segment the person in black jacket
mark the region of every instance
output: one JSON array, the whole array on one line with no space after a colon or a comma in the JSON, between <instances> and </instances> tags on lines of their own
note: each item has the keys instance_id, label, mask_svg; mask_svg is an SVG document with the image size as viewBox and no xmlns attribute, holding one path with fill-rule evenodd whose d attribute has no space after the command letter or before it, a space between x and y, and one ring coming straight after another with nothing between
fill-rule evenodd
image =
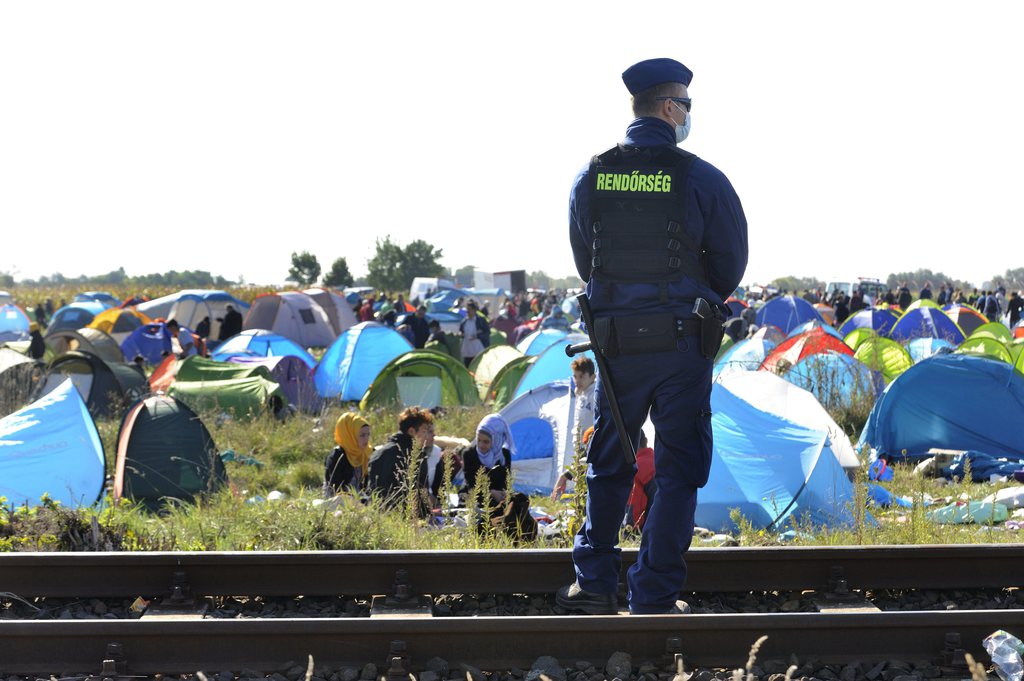
<instances>
[{"instance_id":1,"label":"person in black jacket","mask_svg":"<svg viewBox=\"0 0 1024 681\"><path fill-rule=\"evenodd\" d=\"M370 425L365 419L353 412L348 412L340 416L336 424L334 434L337 446L327 458L325 462L325 474L324 491L326 496L333 496L346 489L360 490L366 477L369 457L372 451L369 445L371 433Z\"/></svg>"},{"instance_id":2,"label":"person in black jacket","mask_svg":"<svg viewBox=\"0 0 1024 681\"><path fill-rule=\"evenodd\" d=\"M415 454L419 460L415 479L418 488L426 488L427 473L426 454L433 443L434 431L433 415L428 411L418 407L409 407L399 414L399 431L389 437L388 442L374 450L369 461L366 491L379 495L384 505L390 507L396 507L408 491L408 471Z\"/></svg>"},{"instance_id":3,"label":"person in black jacket","mask_svg":"<svg viewBox=\"0 0 1024 681\"><path fill-rule=\"evenodd\" d=\"M483 418L478 427L475 440L463 454L463 463L466 486L463 491L471 492L475 488L479 474L488 477L488 488L494 500L500 502L504 499L512 464L512 453L514 446L508 425L499 414L491 414Z\"/></svg>"}]
</instances>

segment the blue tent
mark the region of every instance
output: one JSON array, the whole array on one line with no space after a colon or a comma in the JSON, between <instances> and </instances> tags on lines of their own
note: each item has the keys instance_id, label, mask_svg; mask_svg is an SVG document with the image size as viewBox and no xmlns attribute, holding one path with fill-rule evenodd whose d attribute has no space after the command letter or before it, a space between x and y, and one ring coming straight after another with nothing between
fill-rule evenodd
<instances>
[{"instance_id":1,"label":"blue tent","mask_svg":"<svg viewBox=\"0 0 1024 681\"><path fill-rule=\"evenodd\" d=\"M757 311L756 324L762 326L769 324L776 326L787 334L802 323L813 320L821 320L820 315L810 302L798 297L790 295L772 298Z\"/></svg>"},{"instance_id":2,"label":"blue tent","mask_svg":"<svg viewBox=\"0 0 1024 681\"><path fill-rule=\"evenodd\" d=\"M905 346L912 359L916 363L937 354L952 352L957 347L945 339L935 338L916 338Z\"/></svg>"},{"instance_id":3,"label":"blue tent","mask_svg":"<svg viewBox=\"0 0 1024 681\"><path fill-rule=\"evenodd\" d=\"M833 336L843 342L844 336L832 326L825 322L819 319L815 319L803 323L793 328L786 337L791 338L815 329L819 329Z\"/></svg>"},{"instance_id":4,"label":"blue tent","mask_svg":"<svg viewBox=\"0 0 1024 681\"><path fill-rule=\"evenodd\" d=\"M538 355L545 351L550 346L568 335L567 331L559 329L542 329L529 334L517 343L516 348L525 355Z\"/></svg>"},{"instance_id":5,"label":"blue tent","mask_svg":"<svg viewBox=\"0 0 1024 681\"><path fill-rule=\"evenodd\" d=\"M807 522L817 526L848 524L852 517L853 487L834 453L827 431L808 428L762 410L736 396L720 383L715 383L712 393L713 460L709 481L699 492L695 520L696 524L709 529L731 531L737 529L730 517L730 509L737 509L755 528L777 531L790 521Z\"/></svg>"},{"instance_id":6,"label":"blue tent","mask_svg":"<svg viewBox=\"0 0 1024 681\"><path fill-rule=\"evenodd\" d=\"M869 444L878 454L909 460L926 458L930 448L979 451L996 456L1019 457L1024 455L1024 430L1020 425L1024 420L1024 377L1007 363L971 355L942 354L931 357L909 368L892 382L877 401L861 434L860 445Z\"/></svg>"},{"instance_id":7,"label":"blue tent","mask_svg":"<svg viewBox=\"0 0 1024 681\"><path fill-rule=\"evenodd\" d=\"M887 336L898 319L897 315L889 309L869 308L860 310L846 319L839 329L842 338L857 328L869 328L875 331L879 336Z\"/></svg>"},{"instance_id":8,"label":"blue tent","mask_svg":"<svg viewBox=\"0 0 1024 681\"><path fill-rule=\"evenodd\" d=\"M89 505L98 500L102 492L105 474L105 458L98 432L84 402L70 380L65 380L61 385L39 400L0 420L0 495L10 503L36 505L43 493L68 506Z\"/></svg>"},{"instance_id":9,"label":"blue tent","mask_svg":"<svg viewBox=\"0 0 1024 681\"><path fill-rule=\"evenodd\" d=\"M133 362L136 356L142 356L149 364L156 365L162 361L166 353L172 352L172 343L170 335L164 323L158 322L137 327L120 345L124 357Z\"/></svg>"},{"instance_id":10,"label":"blue tent","mask_svg":"<svg viewBox=\"0 0 1024 681\"><path fill-rule=\"evenodd\" d=\"M570 365L574 358L568 357L565 353L566 346L587 341L587 336L576 334L570 334L556 341L540 354L536 356L537 360L524 373L516 389L515 396L519 397L529 391L551 382L570 378L573 374ZM576 356L585 356L594 361L593 351L589 351Z\"/></svg>"},{"instance_id":11,"label":"blue tent","mask_svg":"<svg viewBox=\"0 0 1024 681\"><path fill-rule=\"evenodd\" d=\"M11 341L20 341L29 339L29 333L30 321L25 312L15 305L11 304L0 305L0 343Z\"/></svg>"},{"instance_id":12,"label":"blue tent","mask_svg":"<svg viewBox=\"0 0 1024 681\"><path fill-rule=\"evenodd\" d=\"M763 337L745 339L735 344L727 350L725 354L715 362L713 373L714 377L734 371L756 371L770 352L778 344Z\"/></svg>"},{"instance_id":13,"label":"blue tent","mask_svg":"<svg viewBox=\"0 0 1024 681\"><path fill-rule=\"evenodd\" d=\"M959 345L966 338L960 328L940 309L922 306L906 312L900 317L890 331L889 336L898 342L904 343L917 338L939 338L944 339L955 345Z\"/></svg>"},{"instance_id":14,"label":"blue tent","mask_svg":"<svg viewBox=\"0 0 1024 681\"><path fill-rule=\"evenodd\" d=\"M93 291L79 293L75 295L72 302L98 302L103 304L106 308L119 306L122 302L109 292Z\"/></svg>"},{"instance_id":15,"label":"blue tent","mask_svg":"<svg viewBox=\"0 0 1024 681\"><path fill-rule=\"evenodd\" d=\"M73 302L57 310L51 319L47 328L47 335L62 330L75 330L88 326L96 316L108 308L100 302L91 301L84 302Z\"/></svg>"},{"instance_id":16,"label":"blue tent","mask_svg":"<svg viewBox=\"0 0 1024 681\"><path fill-rule=\"evenodd\" d=\"M464 298L470 295L467 291L460 289L441 289L428 298L425 302L428 312L448 312L456 303L460 298Z\"/></svg>"},{"instance_id":17,"label":"blue tent","mask_svg":"<svg viewBox=\"0 0 1024 681\"><path fill-rule=\"evenodd\" d=\"M884 387L884 380L879 372L873 371L853 356L828 351L808 355L795 364L782 375L784 379L812 393L820 403L828 408L849 405L853 399L869 399L874 400Z\"/></svg>"},{"instance_id":18,"label":"blue tent","mask_svg":"<svg viewBox=\"0 0 1024 681\"><path fill-rule=\"evenodd\" d=\"M412 344L402 335L388 326L374 322L363 322L348 329L330 346L314 370L314 382L320 395L326 398L337 398L343 401L360 400L378 374L391 360L413 349Z\"/></svg>"},{"instance_id":19,"label":"blue tent","mask_svg":"<svg viewBox=\"0 0 1024 681\"><path fill-rule=\"evenodd\" d=\"M299 358L311 369L316 366L316 361L312 355L293 341L270 331L259 329L251 329L238 334L220 344L211 358L220 361L228 361L232 356L273 357L294 356Z\"/></svg>"}]
</instances>

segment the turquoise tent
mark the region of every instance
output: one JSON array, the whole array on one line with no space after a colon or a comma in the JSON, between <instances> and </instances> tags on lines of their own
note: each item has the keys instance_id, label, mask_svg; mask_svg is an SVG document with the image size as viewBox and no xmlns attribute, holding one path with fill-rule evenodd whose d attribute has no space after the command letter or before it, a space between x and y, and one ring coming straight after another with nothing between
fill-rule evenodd
<instances>
[{"instance_id":1,"label":"turquoise tent","mask_svg":"<svg viewBox=\"0 0 1024 681\"><path fill-rule=\"evenodd\" d=\"M90 505L97 501L102 493L105 475L105 457L97 429L82 399L71 380L66 380L35 402L0 420L0 497L6 497L8 503L37 505L43 493L67 506Z\"/></svg>"},{"instance_id":2,"label":"turquoise tent","mask_svg":"<svg viewBox=\"0 0 1024 681\"><path fill-rule=\"evenodd\" d=\"M523 354L528 356L540 354L553 344L567 336L569 332L559 329L542 329L529 334L517 343L516 348Z\"/></svg>"},{"instance_id":3,"label":"turquoise tent","mask_svg":"<svg viewBox=\"0 0 1024 681\"><path fill-rule=\"evenodd\" d=\"M551 382L570 378L573 374L570 365L574 358L568 357L565 353L566 346L588 341L588 337L580 334L570 334L556 341L537 356L537 360L524 373L517 386L515 393L516 398L531 390ZM593 351L589 351L576 356L585 356L594 361Z\"/></svg>"},{"instance_id":4,"label":"turquoise tent","mask_svg":"<svg viewBox=\"0 0 1024 681\"><path fill-rule=\"evenodd\" d=\"M345 401L360 400L379 373L391 360L413 349L412 344L403 336L392 328L376 322L363 322L348 329L329 347L314 371L314 382L320 395L326 398L335 398Z\"/></svg>"},{"instance_id":5,"label":"turquoise tent","mask_svg":"<svg viewBox=\"0 0 1024 681\"><path fill-rule=\"evenodd\" d=\"M711 399L714 442L710 477L706 486L699 491L695 519L696 525L717 531L735 531L737 527L730 516L732 509L736 509L757 529L778 531L792 521L820 526L848 525L852 518L853 488L834 451L831 437L826 429L812 428L768 412L740 398L720 382L714 385ZM763 380L783 380L760 372L753 375Z\"/></svg>"},{"instance_id":6,"label":"turquoise tent","mask_svg":"<svg viewBox=\"0 0 1024 681\"><path fill-rule=\"evenodd\" d=\"M310 353L293 341L285 337L263 329L249 329L236 335L217 346L216 350L212 355L213 360L228 361L234 356L265 357L294 356L299 358L311 369L316 366L316 361Z\"/></svg>"}]
</instances>

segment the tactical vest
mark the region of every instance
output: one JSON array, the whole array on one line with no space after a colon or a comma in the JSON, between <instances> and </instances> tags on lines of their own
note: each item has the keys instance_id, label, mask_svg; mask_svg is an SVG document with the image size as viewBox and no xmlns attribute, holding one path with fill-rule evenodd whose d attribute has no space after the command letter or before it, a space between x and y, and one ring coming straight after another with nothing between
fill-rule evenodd
<instances>
[{"instance_id":1,"label":"tactical vest","mask_svg":"<svg viewBox=\"0 0 1024 681\"><path fill-rule=\"evenodd\" d=\"M593 158L590 167L591 188L592 276L615 283L649 283L661 285L664 293L666 285L687 275L702 283L707 284L704 254L699 243L694 242L686 232L686 186L691 166L696 156L675 147L631 147L620 145Z\"/></svg>"}]
</instances>

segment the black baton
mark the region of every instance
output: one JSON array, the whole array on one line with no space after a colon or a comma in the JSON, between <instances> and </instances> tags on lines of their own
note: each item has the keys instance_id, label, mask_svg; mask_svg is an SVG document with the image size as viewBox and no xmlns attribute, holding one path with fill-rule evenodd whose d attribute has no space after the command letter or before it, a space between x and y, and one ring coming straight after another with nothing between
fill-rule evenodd
<instances>
[{"instance_id":1,"label":"black baton","mask_svg":"<svg viewBox=\"0 0 1024 681\"><path fill-rule=\"evenodd\" d=\"M587 342L570 345L565 348L566 355L570 357L592 350L598 367L599 375L603 390L607 397L613 420L624 456L628 464L633 465L636 461L635 449L632 442L627 433L613 386L606 358L601 347L597 341L593 316L585 292L575 296L590 340Z\"/></svg>"}]
</instances>

